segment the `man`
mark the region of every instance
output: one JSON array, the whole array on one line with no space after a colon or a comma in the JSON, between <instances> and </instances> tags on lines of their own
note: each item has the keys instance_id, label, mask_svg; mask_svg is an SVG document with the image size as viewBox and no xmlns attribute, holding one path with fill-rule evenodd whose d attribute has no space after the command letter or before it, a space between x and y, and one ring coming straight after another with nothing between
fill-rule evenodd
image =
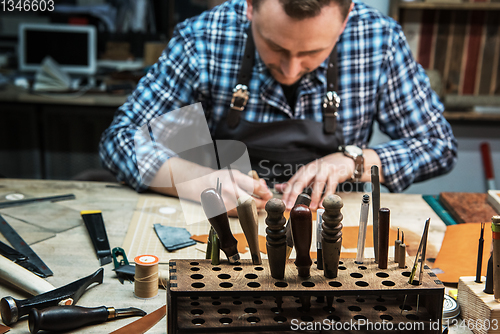
<instances>
[{"instance_id":1,"label":"man","mask_svg":"<svg viewBox=\"0 0 500 334\"><path fill-rule=\"evenodd\" d=\"M169 45L157 63L141 81L126 103L119 109L111 126L103 135L100 150L104 165L140 192L148 187L138 172L133 140L135 130L157 116L196 102L202 103L213 139L234 139L246 143L254 167L261 176L281 190L287 207L291 208L297 195L307 186L312 186L311 209L317 209L324 196L335 192L338 185L347 181L370 182L370 166L379 165L381 182L392 192L402 191L414 182L421 181L450 171L456 161L456 143L449 125L442 115L443 106L431 89L425 73L412 57L401 27L395 22L360 2L346 0L232 0L199 16L179 24ZM170 179L172 169L198 176L199 166L179 158L164 156L150 167L151 189L168 194L177 194L175 188L155 187L161 180ZM271 196L265 184L236 173L232 181L237 185L252 182L257 205L260 209ZM374 121L393 140L371 148L366 148L371 135ZM199 187L214 187L216 174ZM199 189L195 189L190 199L199 200Z\"/></svg>"}]
</instances>

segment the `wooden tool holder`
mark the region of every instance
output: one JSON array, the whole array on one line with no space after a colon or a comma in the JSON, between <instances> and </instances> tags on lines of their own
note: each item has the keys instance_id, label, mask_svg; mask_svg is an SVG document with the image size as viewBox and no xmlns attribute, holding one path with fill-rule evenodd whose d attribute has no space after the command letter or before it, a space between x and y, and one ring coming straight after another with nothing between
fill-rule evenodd
<instances>
[{"instance_id":1,"label":"wooden tool holder","mask_svg":"<svg viewBox=\"0 0 500 334\"><path fill-rule=\"evenodd\" d=\"M390 260L387 269L381 270L373 260L367 260L361 265L355 264L353 259L340 259L338 277L331 279L325 278L322 271L317 269L315 263L311 268L311 277L304 279L298 276L293 260L287 260L285 278L280 281L271 277L267 259L260 266L252 265L251 260L241 260L239 264L232 265L225 262L213 267L210 260L171 260L169 264L170 268L170 280L167 289L168 316L167 321L167 333L205 333L282 332L298 333L291 328L294 323L326 322L334 328L336 322L364 323L366 327L356 328L355 333L374 332L367 324L390 322L394 325L394 333L399 332L398 323L420 322L423 330L408 330L407 333L441 333L441 321L444 293L444 286L426 265L422 285L410 285L408 281L410 269L398 269L398 264ZM311 306L308 311L304 310L300 300L311 296ZM281 297L283 302L280 310L277 306L275 297ZM307 333L325 333L324 328L314 330L307 330ZM327 305L327 300L333 298L333 303L331 307ZM417 298L419 305L417 313Z\"/></svg>"},{"instance_id":2,"label":"wooden tool holder","mask_svg":"<svg viewBox=\"0 0 500 334\"><path fill-rule=\"evenodd\" d=\"M485 278L483 275L481 283L475 283L475 276L468 276L466 277L460 277L458 285L458 294L457 298L461 311L461 317L468 328L474 332L483 334L488 333L499 333L500 319L500 303L496 302L493 294L487 294L483 291L485 287Z\"/></svg>"}]
</instances>

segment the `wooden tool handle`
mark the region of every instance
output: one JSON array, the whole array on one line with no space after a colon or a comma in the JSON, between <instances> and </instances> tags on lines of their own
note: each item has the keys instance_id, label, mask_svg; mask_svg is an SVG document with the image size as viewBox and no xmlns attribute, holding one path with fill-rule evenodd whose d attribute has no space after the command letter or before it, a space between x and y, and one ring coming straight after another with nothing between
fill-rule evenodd
<instances>
[{"instance_id":1,"label":"wooden tool handle","mask_svg":"<svg viewBox=\"0 0 500 334\"><path fill-rule=\"evenodd\" d=\"M271 276L276 279L280 279L284 278L286 257L286 243L285 226L286 220L283 214L286 208L286 207L282 200L275 198L271 198L266 204L265 208L267 215L265 222L268 227L266 229L266 245L268 256Z\"/></svg>"},{"instance_id":2,"label":"wooden tool handle","mask_svg":"<svg viewBox=\"0 0 500 334\"><path fill-rule=\"evenodd\" d=\"M310 209L306 206L301 204L296 206L292 209L290 214L292 225L293 238L297 256L295 262L300 277L310 277L310 266L313 264L310 256L310 250L312 239L312 215Z\"/></svg>"},{"instance_id":3,"label":"wooden tool handle","mask_svg":"<svg viewBox=\"0 0 500 334\"><path fill-rule=\"evenodd\" d=\"M108 308L104 306L93 308L86 308L78 306L57 306L39 310L34 308L30 311L29 318L29 328L31 333L34 334L40 330L55 331L65 331L78 328L87 325L105 322L108 318L109 313Z\"/></svg>"},{"instance_id":4,"label":"wooden tool handle","mask_svg":"<svg viewBox=\"0 0 500 334\"><path fill-rule=\"evenodd\" d=\"M234 237L230 228L227 212L222 198L218 192L213 188L210 188L203 191L201 195L201 203L204 211L210 223L216 231L220 242L220 247L224 252L230 262L239 260L239 256L237 248L237 241Z\"/></svg>"},{"instance_id":5,"label":"wooden tool handle","mask_svg":"<svg viewBox=\"0 0 500 334\"><path fill-rule=\"evenodd\" d=\"M18 265L6 258L0 255L0 278L4 279L17 287L33 295L43 294L56 288L51 284L45 280L35 275L29 271Z\"/></svg>"},{"instance_id":6,"label":"wooden tool handle","mask_svg":"<svg viewBox=\"0 0 500 334\"><path fill-rule=\"evenodd\" d=\"M378 261L380 269L387 269L388 263L389 234L390 224L390 210L387 208L381 208L379 211L379 239L378 237L379 243L379 249L378 253L379 257Z\"/></svg>"},{"instance_id":7,"label":"wooden tool handle","mask_svg":"<svg viewBox=\"0 0 500 334\"><path fill-rule=\"evenodd\" d=\"M262 263L261 259L259 246L258 239L258 217L256 203L250 196L247 200L242 203L239 203L237 209L239 220L245 235L248 244L250 249L253 264L258 265Z\"/></svg>"}]
</instances>

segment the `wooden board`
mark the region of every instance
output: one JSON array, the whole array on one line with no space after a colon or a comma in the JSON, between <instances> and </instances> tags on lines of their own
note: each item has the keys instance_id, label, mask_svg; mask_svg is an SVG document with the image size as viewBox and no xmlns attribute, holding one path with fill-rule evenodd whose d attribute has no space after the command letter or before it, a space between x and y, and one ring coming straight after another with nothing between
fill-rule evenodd
<instances>
[{"instance_id":1,"label":"wooden board","mask_svg":"<svg viewBox=\"0 0 500 334\"><path fill-rule=\"evenodd\" d=\"M444 192L439 195L440 201L457 223L478 222L491 222L491 217L497 214L495 211L487 202L487 194L479 193Z\"/></svg>"},{"instance_id":2,"label":"wooden board","mask_svg":"<svg viewBox=\"0 0 500 334\"><path fill-rule=\"evenodd\" d=\"M130 260L141 254L153 254L159 257L160 263L167 264L171 258L190 259L197 259L205 257L203 245L189 247L172 252L167 252L154 232L153 224L157 223L167 226L184 227L193 235L201 235L208 234L208 221L187 225L178 199L161 195L149 194L140 196L135 209L122 247ZM426 218L431 217L435 232L429 240L429 246L427 252L429 258L436 256L441 242L444 236L445 227L443 223L419 195L406 195L408 200L401 202L396 200L398 195L390 194L381 194L381 205L391 208L392 228L389 255L393 254L394 237L398 227L405 233L408 254L414 255L418 246ZM362 193L339 194L343 198L344 204L342 210L345 233L345 241L341 252L346 255L356 253L357 235L357 228L359 221ZM371 230L372 212L370 207L369 214L369 225L367 231L367 243L365 249L365 257L369 258L374 256ZM266 226L265 222L266 212L262 210L259 214L259 236L266 236ZM233 234L243 233L242 229L237 218L230 218L230 226ZM311 248L312 253L316 251L316 233L313 233ZM408 217L410 211L419 213ZM295 257L294 249L291 254L291 258Z\"/></svg>"}]
</instances>

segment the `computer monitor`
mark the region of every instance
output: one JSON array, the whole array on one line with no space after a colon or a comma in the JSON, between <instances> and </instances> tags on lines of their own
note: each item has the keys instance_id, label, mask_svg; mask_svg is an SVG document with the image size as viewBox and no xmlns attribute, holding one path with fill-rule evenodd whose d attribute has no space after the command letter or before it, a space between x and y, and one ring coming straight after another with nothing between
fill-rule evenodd
<instances>
[{"instance_id":1,"label":"computer monitor","mask_svg":"<svg viewBox=\"0 0 500 334\"><path fill-rule=\"evenodd\" d=\"M97 47L96 30L94 26L80 26L61 24L20 24L19 29L19 48L18 52L19 68L22 71L37 71L41 66L43 59L47 56L52 57L60 66L65 71L70 74L80 74L93 75L96 71L96 61Z\"/></svg>"}]
</instances>

